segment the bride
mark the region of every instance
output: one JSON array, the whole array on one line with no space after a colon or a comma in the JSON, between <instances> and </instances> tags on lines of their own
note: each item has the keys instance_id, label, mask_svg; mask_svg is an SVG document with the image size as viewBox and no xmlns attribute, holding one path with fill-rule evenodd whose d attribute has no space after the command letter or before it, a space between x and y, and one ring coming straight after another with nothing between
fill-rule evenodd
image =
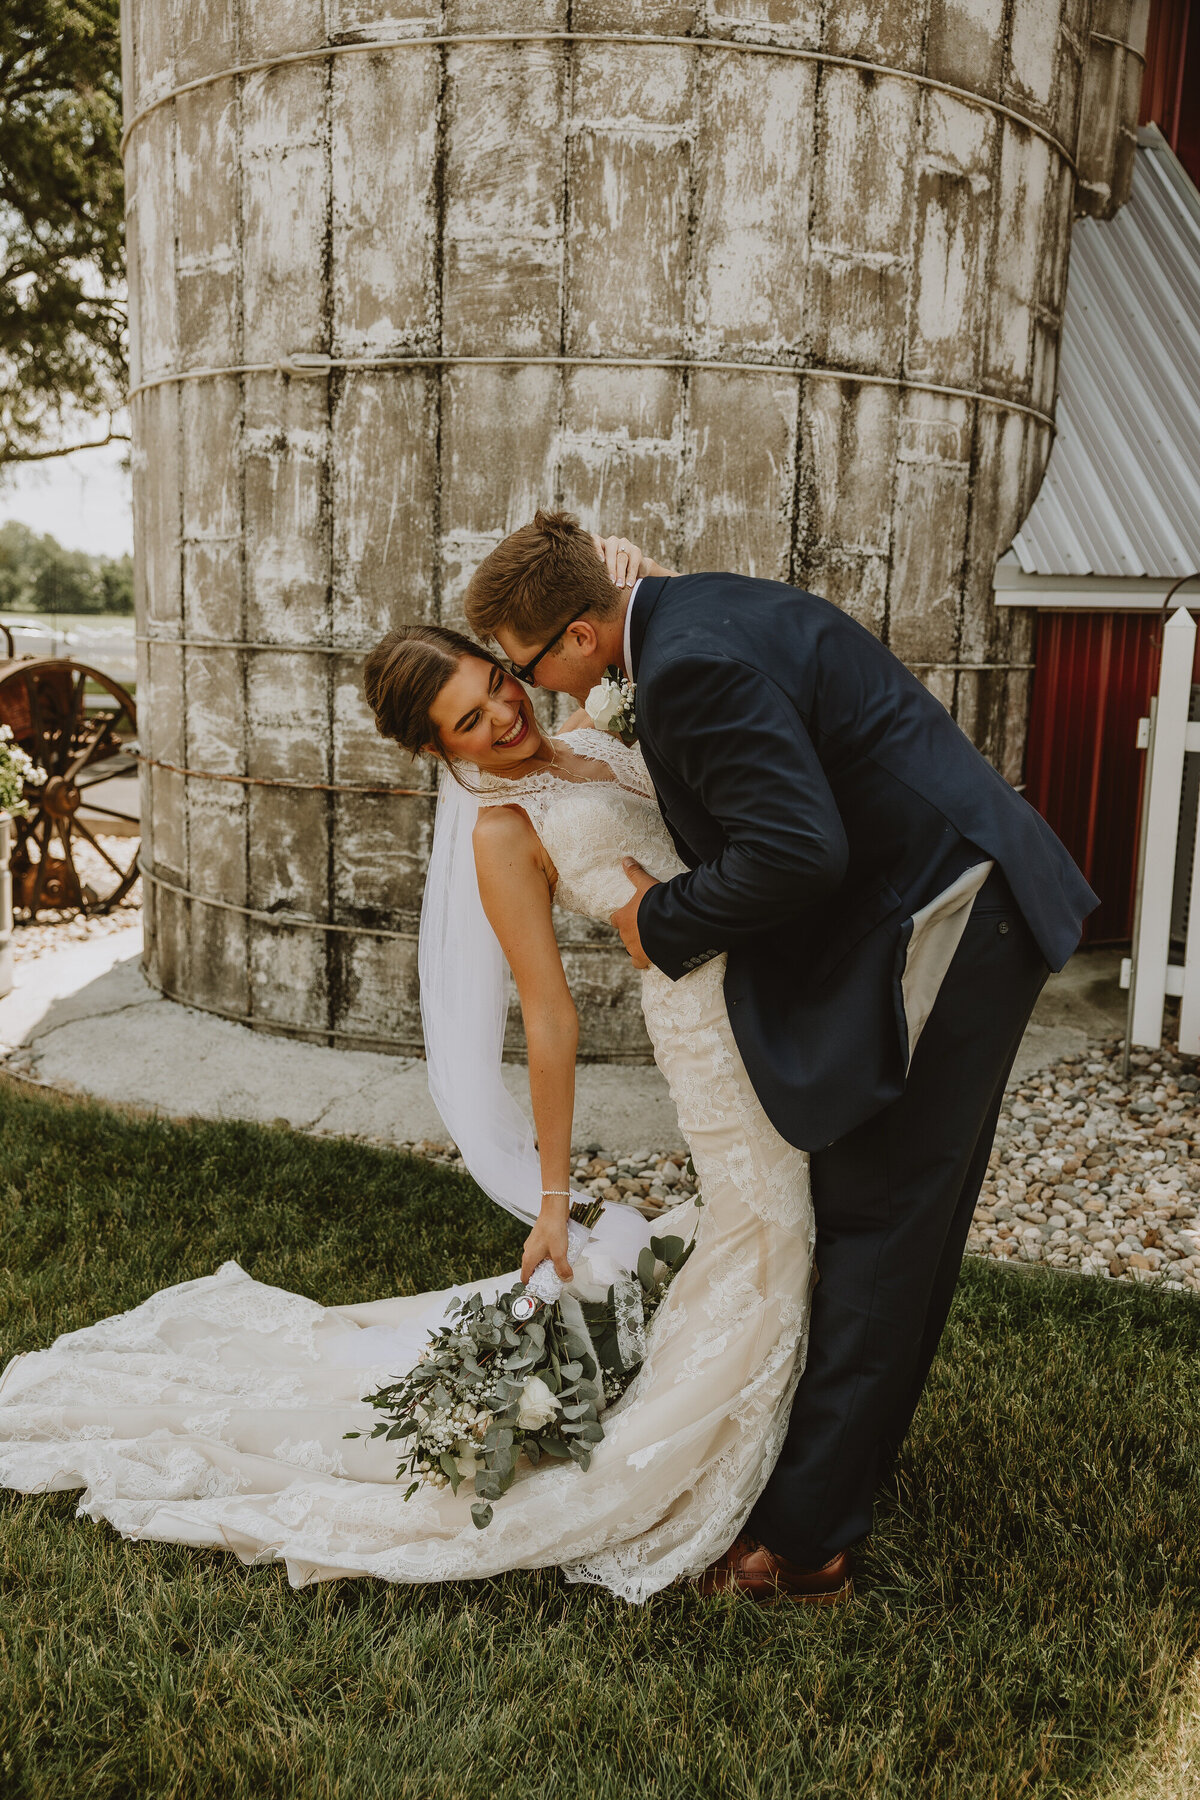
<instances>
[{"instance_id":1,"label":"bride","mask_svg":"<svg viewBox=\"0 0 1200 1800\"><path fill-rule=\"evenodd\" d=\"M807 1158L772 1129L749 1083L725 1013L722 955L674 982L652 966L641 974L644 1020L697 1168L703 1198L656 1219L654 1232L695 1234L695 1247L653 1319L639 1375L604 1418L605 1434L586 1472L564 1464L522 1472L483 1532L471 1520L472 1493L424 1486L406 1503L395 1479L395 1446L346 1433L375 1423L361 1396L411 1366L453 1292L505 1291L514 1273L469 1288L334 1308L255 1282L234 1262L10 1363L0 1380L0 1484L26 1492L84 1487L79 1513L132 1537L233 1550L244 1562L283 1560L292 1584L366 1574L399 1583L455 1580L552 1565L636 1603L681 1577L698 1577L735 1540L779 1453L805 1348L814 1236ZM638 750L576 720L557 737L540 731L528 693L505 665L453 630L420 625L389 633L368 659L365 686L381 732L411 752L435 754L445 763L421 927L422 1002L433 1095L470 1171L493 1199L531 1222L520 1277L548 1256L562 1278L604 1278L614 1264L631 1268L651 1229L632 1208L609 1206L574 1270L566 1258L577 1021L552 927L552 902L602 923L630 897L626 856L663 881L681 870ZM525 1024L536 1142L500 1077L507 958Z\"/></svg>"}]
</instances>

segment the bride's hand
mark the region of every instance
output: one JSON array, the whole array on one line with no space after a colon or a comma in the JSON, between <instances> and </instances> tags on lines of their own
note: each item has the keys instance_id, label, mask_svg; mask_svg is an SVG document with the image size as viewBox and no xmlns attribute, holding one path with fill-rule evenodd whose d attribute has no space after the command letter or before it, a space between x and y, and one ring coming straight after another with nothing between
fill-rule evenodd
<instances>
[{"instance_id":1,"label":"bride's hand","mask_svg":"<svg viewBox=\"0 0 1200 1800\"><path fill-rule=\"evenodd\" d=\"M639 577L674 578L679 572L657 562L643 552L627 538L622 536L601 537L593 532L591 536L599 557L604 561L610 578L618 588L630 588Z\"/></svg>"},{"instance_id":2,"label":"bride's hand","mask_svg":"<svg viewBox=\"0 0 1200 1800\"><path fill-rule=\"evenodd\" d=\"M647 560L639 548L631 543L626 537L611 536L602 538L596 534L592 534L597 553L605 563L610 578L618 588L631 587L641 574L647 572Z\"/></svg>"},{"instance_id":3,"label":"bride's hand","mask_svg":"<svg viewBox=\"0 0 1200 1800\"><path fill-rule=\"evenodd\" d=\"M521 1280L526 1283L540 1263L547 1258L551 1259L558 1275L564 1282L572 1279L573 1271L567 1259L567 1215L565 1206L561 1211L550 1215L544 1213L539 1216L524 1246L521 1267Z\"/></svg>"}]
</instances>

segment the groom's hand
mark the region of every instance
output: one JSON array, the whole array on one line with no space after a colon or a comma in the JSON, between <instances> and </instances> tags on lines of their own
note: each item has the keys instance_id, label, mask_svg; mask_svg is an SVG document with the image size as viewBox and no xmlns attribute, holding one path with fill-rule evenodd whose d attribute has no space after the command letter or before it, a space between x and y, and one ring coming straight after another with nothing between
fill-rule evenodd
<instances>
[{"instance_id":1,"label":"groom's hand","mask_svg":"<svg viewBox=\"0 0 1200 1800\"><path fill-rule=\"evenodd\" d=\"M651 965L642 947L637 924L638 910L644 894L658 883L632 856L623 859L623 867L635 889L633 896L624 906L611 914L611 922L618 931L635 967L639 969L648 969Z\"/></svg>"}]
</instances>

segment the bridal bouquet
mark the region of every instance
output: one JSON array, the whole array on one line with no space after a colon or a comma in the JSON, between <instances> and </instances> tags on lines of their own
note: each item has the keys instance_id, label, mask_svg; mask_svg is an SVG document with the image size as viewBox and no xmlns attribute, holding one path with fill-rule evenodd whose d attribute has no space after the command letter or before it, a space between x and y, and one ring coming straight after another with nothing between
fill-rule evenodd
<instances>
[{"instance_id":1,"label":"bridal bouquet","mask_svg":"<svg viewBox=\"0 0 1200 1800\"><path fill-rule=\"evenodd\" d=\"M528 1287L520 1283L488 1305L479 1294L450 1302L447 1324L432 1333L416 1367L401 1379L364 1397L382 1415L370 1434L350 1432L347 1437L382 1437L400 1443L398 1478L413 1476L406 1500L423 1484L454 1491L471 1479L477 1498L470 1511L477 1528L485 1528L493 1519L493 1504L513 1485L521 1456L535 1466L545 1458L588 1467L594 1447L604 1436L601 1414L629 1385L645 1357L645 1328L692 1247L679 1237L653 1238L640 1255L636 1276L609 1287L604 1301L585 1301L566 1288L551 1302L539 1301L533 1286L550 1264L542 1264ZM602 1202L572 1205L572 1221L590 1230L602 1210Z\"/></svg>"}]
</instances>

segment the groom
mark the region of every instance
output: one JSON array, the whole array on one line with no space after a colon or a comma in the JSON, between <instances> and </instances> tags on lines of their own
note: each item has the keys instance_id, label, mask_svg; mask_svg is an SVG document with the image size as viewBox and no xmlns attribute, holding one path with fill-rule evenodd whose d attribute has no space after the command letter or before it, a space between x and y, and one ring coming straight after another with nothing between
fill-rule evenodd
<instances>
[{"instance_id":1,"label":"groom","mask_svg":"<svg viewBox=\"0 0 1200 1800\"><path fill-rule=\"evenodd\" d=\"M466 616L478 636L494 638L522 680L582 698L614 663L636 683L636 730L664 818L688 871L661 885L631 862L632 899L612 918L638 967L651 962L673 979L726 952L725 994L735 1038L763 1108L782 1137L811 1153L817 1268L807 1360L781 1456L740 1538L702 1580L703 1589L825 1602L850 1592L850 1549L871 1530L874 1492L904 1438L944 1327L1011 1064L1047 972L1065 964L1097 899L1047 824L986 762L939 702L873 636L827 601L779 583L717 572L680 576L649 562L632 588L615 587L591 537L568 514L541 512L485 558L467 589Z\"/></svg>"}]
</instances>

